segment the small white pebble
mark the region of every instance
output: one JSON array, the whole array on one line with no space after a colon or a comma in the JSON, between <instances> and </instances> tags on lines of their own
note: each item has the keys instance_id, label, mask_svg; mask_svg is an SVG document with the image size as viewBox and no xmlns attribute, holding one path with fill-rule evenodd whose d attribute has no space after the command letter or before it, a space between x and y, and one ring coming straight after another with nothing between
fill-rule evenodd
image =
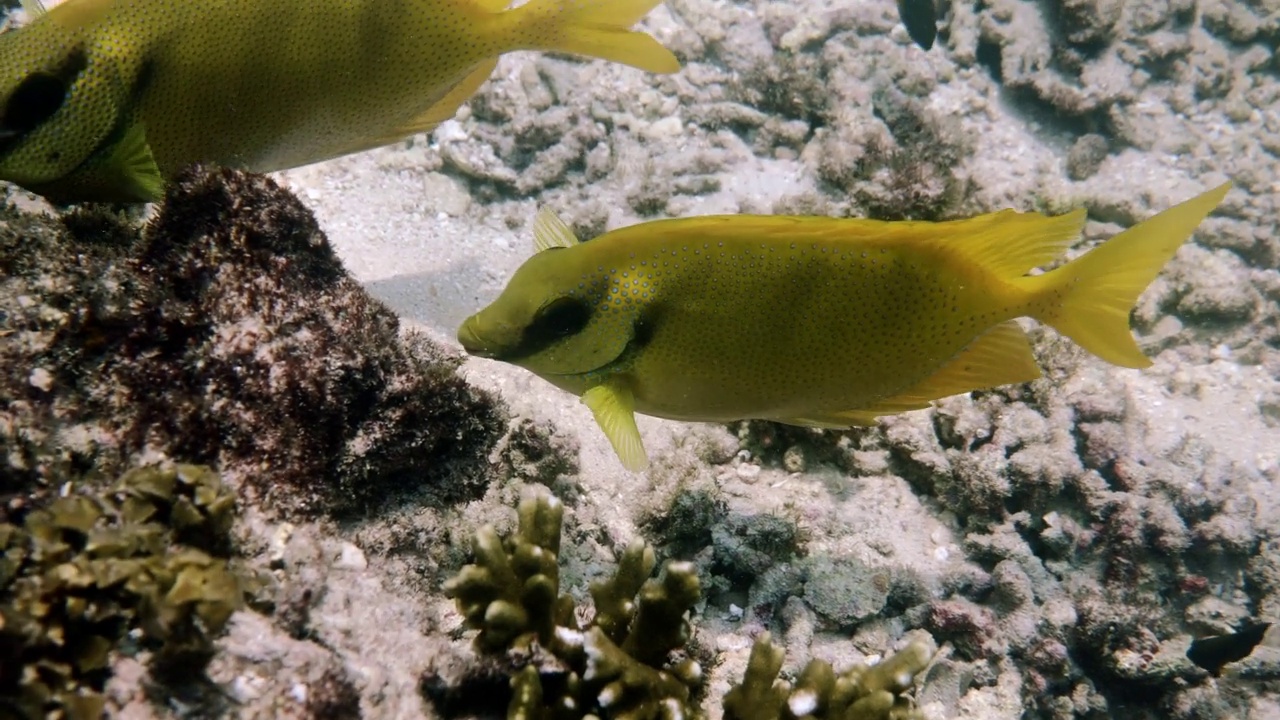
<instances>
[{"instance_id":1,"label":"small white pebble","mask_svg":"<svg viewBox=\"0 0 1280 720\"><path fill-rule=\"evenodd\" d=\"M933 554L936 560L941 561L946 561L949 557L949 552L946 546L945 545L939 546L934 549Z\"/></svg>"},{"instance_id":2,"label":"small white pebble","mask_svg":"<svg viewBox=\"0 0 1280 720\"><path fill-rule=\"evenodd\" d=\"M735 604L731 603L729 607L729 619L739 620L743 617L745 612L744 609Z\"/></svg>"},{"instance_id":3,"label":"small white pebble","mask_svg":"<svg viewBox=\"0 0 1280 720\"><path fill-rule=\"evenodd\" d=\"M284 557L286 545L291 537L295 527L289 523L283 523L276 528L270 539L268 557L270 565L274 568L282 568L285 564Z\"/></svg>"},{"instance_id":4,"label":"small white pebble","mask_svg":"<svg viewBox=\"0 0 1280 720\"><path fill-rule=\"evenodd\" d=\"M818 699L816 693L809 689L796 690L788 700L788 707L792 715L798 717L803 717L811 714L818 708Z\"/></svg>"},{"instance_id":5,"label":"small white pebble","mask_svg":"<svg viewBox=\"0 0 1280 720\"><path fill-rule=\"evenodd\" d=\"M301 704L306 703L308 696L308 686L303 683L296 683L291 688L289 694L292 699Z\"/></svg>"},{"instance_id":6,"label":"small white pebble","mask_svg":"<svg viewBox=\"0 0 1280 720\"><path fill-rule=\"evenodd\" d=\"M30 372L29 381L30 385L48 393L53 383L53 375L47 370L38 366Z\"/></svg>"},{"instance_id":7,"label":"small white pebble","mask_svg":"<svg viewBox=\"0 0 1280 720\"><path fill-rule=\"evenodd\" d=\"M739 478L747 482L752 482L756 480L760 474L761 470L760 466L749 463L743 463L737 467L736 472Z\"/></svg>"},{"instance_id":8,"label":"small white pebble","mask_svg":"<svg viewBox=\"0 0 1280 720\"><path fill-rule=\"evenodd\" d=\"M343 542L341 549L341 553L335 567L346 569L359 570L363 570L367 568L367 559L361 550L350 542Z\"/></svg>"}]
</instances>

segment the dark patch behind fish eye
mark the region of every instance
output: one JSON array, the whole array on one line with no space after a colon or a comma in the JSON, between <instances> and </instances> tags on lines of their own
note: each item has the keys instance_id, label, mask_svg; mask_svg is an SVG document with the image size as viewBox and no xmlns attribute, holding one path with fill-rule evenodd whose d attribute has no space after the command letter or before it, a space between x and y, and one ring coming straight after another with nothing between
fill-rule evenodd
<instances>
[{"instance_id":1,"label":"dark patch behind fish eye","mask_svg":"<svg viewBox=\"0 0 1280 720\"><path fill-rule=\"evenodd\" d=\"M585 300L564 296L551 301L539 309L530 323L524 328L519 343L501 353L498 359L510 362L533 355L544 350L559 341L582 331L590 321L592 314L592 308Z\"/></svg>"},{"instance_id":2,"label":"dark patch behind fish eye","mask_svg":"<svg viewBox=\"0 0 1280 720\"><path fill-rule=\"evenodd\" d=\"M37 128L54 115L64 104L72 83L87 66L87 58L83 50L78 48L69 54L62 64L53 72L36 71L30 74L22 80L5 101L3 114L0 118L0 152L8 150L14 141Z\"/></svg>"},{"instance_id":3,"label":"dark patch behind fish eye","mask_svg":"<svg viewBox=\"0 0 1280 720\"><path fill-rule=\"evenodd\" d=\"M526 329L524 335L526 340L549 343L578 333L589 323L592 312L590 306L584 301L571 297L562 297L554 300L541 308L536 314L533 321Z\"/></svg>"}]
</instances>

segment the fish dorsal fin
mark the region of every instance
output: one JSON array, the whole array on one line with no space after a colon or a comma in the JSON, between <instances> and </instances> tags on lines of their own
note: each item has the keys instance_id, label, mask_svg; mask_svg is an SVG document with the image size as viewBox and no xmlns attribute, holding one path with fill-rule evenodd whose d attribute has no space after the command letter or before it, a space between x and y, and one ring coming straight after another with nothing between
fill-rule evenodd
<instances>
[{"instance_id":1,"label":"fish dorsal fin","mask_svg":"<svg viewBox=\"0 0 1280 720\"><path fill-rule=\"evenodd\" d=\"M1050 217L1037 212L998 211L963 220L950 221L939 225L939 230L945 225L949 233L939 235L947 246L1001 278L1021 277L1034 268L1043 266L1062 256L1075 239L1080 236L1086 216L1086 209L1080 208L1065 214Z\"/></svg>"},{"instance_id":2,"label":"fish dorsal fin","mask_svg":"<svg viewBox=\"0 0 1280 720\"><path fill-rule=\"evenodd\" d=\"M625 468L633 472L642 471L649 463L634 416L634 395L624 384L615 380L590 388L582 395L581 400L591 411L597 423L608 439Z\"/></svg>"},{"instance_id":3,"label":"fish dorsal fin","mask_svg":"<svg viewBox=\"0 0 1280 720\"><path fill-rule=\"evenodd\" d=\"M89 26L98 21L116 4L118 0L66 0L40 14L48 14L62 26L69 29ZM34 3L43 6L40 0L29 0Z\"/></svg>"},{"instance_id":4,"label":"fish dorsal fin","mask_svg":"<svg viewBox=\"0 0 1280 720\"><path fill-rule=\"evenodd\" d=\"M904 391L862 408L781 420L792 424L830 428L874 425L877 417L926 408L935 400L976 390L1032 381L1040 377L1041 373L1025 334L1016 322L1011 320L996 326L978 338L930 376Z\"/></svg>"},{"instance_id":5,"label":"fish dorsal fin","mask_svg":"<svg viewBox=\"0 0 1280 720\"><path fill-rule=\"evenodd\" d=\"M119 177L114 179L132 196L154 202L163 198L164 180L146 139L144 126L140 123L135 123L125 133L105 162L111 173Z\"/></svg>"},{"instance_id":6,"label":"fish dorsal fin","mask_svg":"<svg viewBox=\"0 0 1280 720\"><path fill-rule=\"evenodd\" d=\"M543 207L537 212L533 225L535 254L551 249L572 247L579 242L571 228L549 208Z\"/></svg>"},{"instance_id":7,"label":"fish dorsal fin","mask_svg":"<svg viewBox=\"0 0 1280 720\"><path fill-rule=\"evenodd\" d=\"M47 13L47 9L40 0L21 0L21 6L26 13L29 20L33 20Z\"/></svg>"}]
</instances>

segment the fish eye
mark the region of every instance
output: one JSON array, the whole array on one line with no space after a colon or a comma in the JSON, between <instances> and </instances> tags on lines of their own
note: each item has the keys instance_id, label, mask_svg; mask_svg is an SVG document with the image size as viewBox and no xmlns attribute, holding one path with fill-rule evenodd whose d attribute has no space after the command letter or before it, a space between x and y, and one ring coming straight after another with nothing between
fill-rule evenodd
<instances>
[{"instance_id":1,"label":"fish eye","mask_svg":"<svg viewBox=\"0 0 1280 720\"><path fill-rule=\"evenodd\" d=\"M27 76L17 87L6 102L2 121L0 121L0 135L19 135L31 131L47 120L61 108L66 98L68 87L64 80L54 75L38 72Z\"/></svg>"},{"instance_id":2,"label":"fish eye","mask_svg":"<svg viewBox=\"0 0 1280 720\"><path fill-rule=\"evenodd\" d=\"M542 343L549 343L576 334L586 327L591 318L591 309L584 301L571 297L559 297L539 309L525 333L525 338Z\"/></svg>"}]
</instances>

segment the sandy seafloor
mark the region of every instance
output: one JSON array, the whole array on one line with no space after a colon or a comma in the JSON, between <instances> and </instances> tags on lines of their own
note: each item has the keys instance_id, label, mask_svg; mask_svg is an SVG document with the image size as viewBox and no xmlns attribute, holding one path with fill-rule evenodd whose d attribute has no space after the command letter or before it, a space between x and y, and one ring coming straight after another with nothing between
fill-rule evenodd
<instances>
[{"instance_id":1,"label":"sandy seafloor","mask_svg":"<svg viewBox=\"0 0 1280 720\"><path fill-rule=\"evenodd\" d=\"M639 418L653 467L640 475L624 472L585 406L521 369L476 358L464 365L468 380L501 393L515 416L550 422L580 452L578 472L555 483L569 495L562 578L578 594L632 538L678 494L701 490L721 496L734 515L788 517L805 531L801 603L748 583L714 595L694 620L700 642L718 651L708 693L715 698L741 673L751 637L767 626L787 641L791 670L810 655L844 663L883 653L900 638L908 606L928 605L938 637L966 645L917 694L929 718L1110 717L1280 718L1280 650L1265 648L1216 680L1190 670L1182 654L1193 636L1229 631L1246 617L1280 622L1280 271L1280 56L1280 5L1273 1L1087 0L953 4L938 46L927 53L909 42L891 2L804 0L792 3L672 0L644 23L687 62L676 76L523 53L507 56L472 103L430 137L277 175L310 206L351 273L411 325L450 345L461 320L491 300L533 248L529 221L546 204L586 235L657 217L739 212L814 212L855 216L894 205L906 188L949 217L1002 208L1091 209L1087 238L1095 241L1230 177L1237 186L1143 297L1134 327L1156 364L1145 371L1116 369L1038 331L1036 347L1052 370L1032 391L949 399L845 443L804 436L760 459L726 427ZM458 562L464 549L405 551L405 540L490 521L509 531L517 488L495 486L482 501L449 510L423 508L342 524L254 525L268 552L305 539L313 551L289 550L325 590L310 612L311 641L291 640L248 611L236 619L210 672L251 717L273 717L305 694L310 665L335 657L358 687L365 718L412 718L433 712L417 690L420 675L444 653L465 653L459 615L438 589L439 562ZM1045 657L1086 618L1124 635L1074 671ZM1116 554L1168 567L1127 605L1111 609ZM120 661L112 687L123 717L145 717L158 711L127 691L137 664ZM893 170L869 148L897 146L910 169ZM1050 534L1089 549L1050 558ZM962 616L955 638L944 637L950 611ZM777 617L760 615L761 598L777 607ZM954 164L954 184L938 169Z\"/></svg>"}]
</instances>

